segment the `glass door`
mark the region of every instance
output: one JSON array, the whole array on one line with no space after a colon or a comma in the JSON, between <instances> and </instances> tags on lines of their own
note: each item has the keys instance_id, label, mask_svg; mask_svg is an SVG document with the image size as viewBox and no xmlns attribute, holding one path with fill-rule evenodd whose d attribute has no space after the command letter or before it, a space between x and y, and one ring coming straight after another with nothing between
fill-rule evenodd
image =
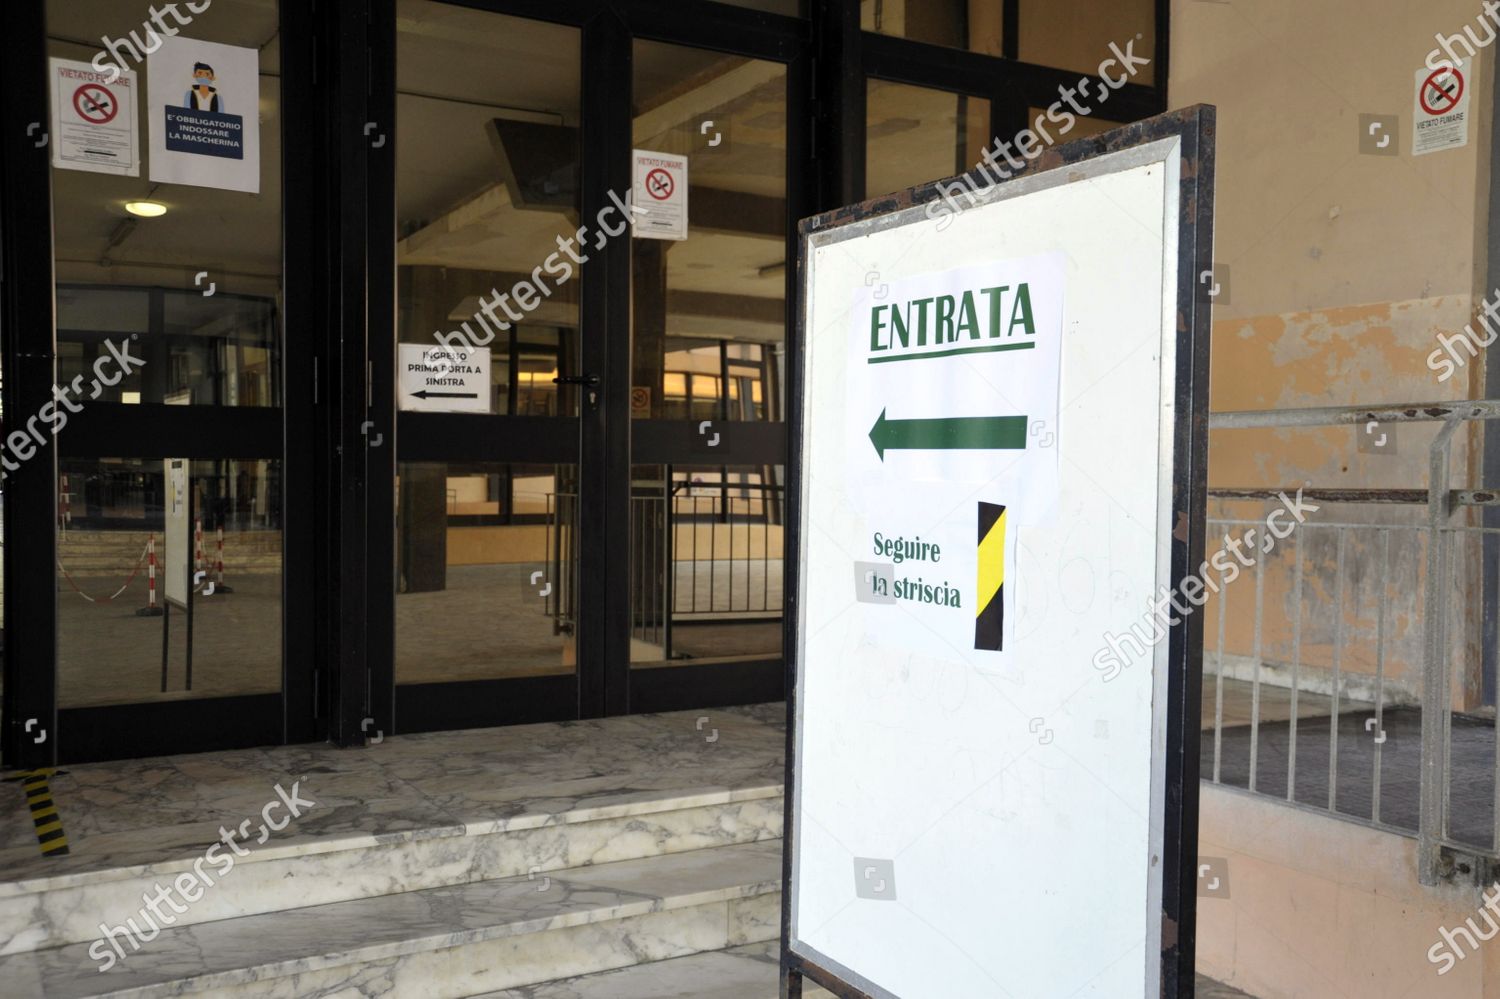
<instances>
[{"instance_id":1,"label":"glass door","mask_svg":"<svg viewBox=\"0 0 1500 999\"><path fill-rule=\"evenodd\" d=\"M580 231L581 30L428 0L398 0L396 6L396 389L398 405L396 472L395 725L404 732L576 717L578 713L578 633L583 607L576 570L580 548L579 419L581 407L598 404L598 388L581 366L580 287L593 236Z\"/></svg>"},{"instance_id":2,"label":"glass door","mask_svg":"<svg viewBox=\"0 0 1500 999\"><path fill-rule=\"evenodd\" d=\"M283 350L284 335L279 16L276 0L246 0L162 37L144 4L46 3L49 96L55 111L51 130L56 322L54 421L61 417L52 528L56 536L55 590L57 747L64 761L282 742L288 730L283 715ZM200 137L211 128L229 137L209 148ZM310 663L297 661L301 680L310 676ZM289 730L311 737L300 718ZM101 33L116 44L101 52Z\"/></svg>"},{"instance_id":3,"label":"glass door","mask_svg":"<svg viewBox=\"0 0 1500 999\"><path fill-rule=\"evenodd\" d=\"M782 695L786 427L785 418L789 207L789 67L785 63L639 39L633 41L633 155L642 162L685 162L687 219L669 238L655 238L653 189L635 192L647 212L632 241L631 374L630 706L635 712L776 699Z\"/></svg>"}]
</instances>

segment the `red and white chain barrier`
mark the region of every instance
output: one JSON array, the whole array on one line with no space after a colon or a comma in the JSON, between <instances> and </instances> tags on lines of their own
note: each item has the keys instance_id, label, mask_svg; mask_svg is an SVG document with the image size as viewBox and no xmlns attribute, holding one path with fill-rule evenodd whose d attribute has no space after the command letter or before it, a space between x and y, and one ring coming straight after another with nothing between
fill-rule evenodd
<instances>
[{"instance_id":1,"label":"red and white chain barrier","mask_svg":"<svg viewBox=\"0 0 1500 999\"><path fill-rule=\"evenodd\" d=\"M139 573L142 566L154 550L152 541L148 540L147 545L143 548L142 555L125 581L115 592L106 597L91 597L81 589L63 566L59 558L57 562L57 567L74 591L86 600L92 603L109 603L119 596L124 592Z\"/></svg>"}]
</instances>

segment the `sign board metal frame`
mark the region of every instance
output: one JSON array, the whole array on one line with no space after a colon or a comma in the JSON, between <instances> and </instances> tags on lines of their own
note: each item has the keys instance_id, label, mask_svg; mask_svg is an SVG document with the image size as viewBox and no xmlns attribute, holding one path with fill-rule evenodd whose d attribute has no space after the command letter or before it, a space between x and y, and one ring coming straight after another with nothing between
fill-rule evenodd
<instances>
[{"instance_id":1,"label":"sign board metal frame","mask_svg":"<svg viewBox=\"0 0 1500 999\"><path fill-rule=\"evenodd\" d=\"M1163 465L1141 470L1156 498L1156 583L1177 589L1205 555L1208 368L1212 271L1215 110L1202 104L1050 148L1006 180L978 189L981 206L1155 161L1177 166L1175 234L1170 215L1161 223L1176 245L1175 261L1164 256L1162 280L1175 276L1175 342L1163 304L1160 398L1170 418L1158 426ZM925 208L943 197L939 181L803 220L799 233L798 277L803 292L788 394L792 441L789 468L788 579L785 625L788 704L782 909L781 996L798 999L805 978L845 999L887 999L895 995L860 972L825 957L797 936L804 690L805 609L809 590L807 571L808 478L804 464L810 408L807 374L814 296L813 255L820 246L903 225L928 225ZM1203 615L1189 612L1177 620L1151 660L1154 682L1151 766L1150 865L1143 856L1139 874L1147 880L1147 911L1139 916L1146 931L1146 994L1174 997L1193 995L1197 844L1199 725ZM1100 917L1087 898L1079 897L1079 920ZM932 954L911 953L913 964L930 965ZM819 580L818 586L849 586L847 580ZM1075 330L1069 336L1103 335L1101 330ZM1026 900L1012 897L1002 904L1025 908Z\"/></svg>"}]
</instances>

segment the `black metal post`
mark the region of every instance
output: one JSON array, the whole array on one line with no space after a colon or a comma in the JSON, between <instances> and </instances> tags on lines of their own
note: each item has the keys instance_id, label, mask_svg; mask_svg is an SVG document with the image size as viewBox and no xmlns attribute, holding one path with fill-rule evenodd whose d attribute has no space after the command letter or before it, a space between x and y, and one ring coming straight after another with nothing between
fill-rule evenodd
<instances>
[{"instance_id":1,"label":"black metal post","mask_svg":"<svg viewBox=\"0 0 1500 999\"><path fill-rule=\"evenodd\" d=\"M0 303L0 333L3 337L3 398L7 429L22 424L51 400L55 376L55 281L51 208L49 115L45 4L38 0L7 5L7 52L0 64L0 171L0 260L3 264L3 298ZM57 743L56 694L57 609L54 576L57 559L57 446L48 435L28 460L10 463L4 482L4 695L0 718L0 751L8 767L36 768L55 764Z\"/></svg>"}]
</instances>

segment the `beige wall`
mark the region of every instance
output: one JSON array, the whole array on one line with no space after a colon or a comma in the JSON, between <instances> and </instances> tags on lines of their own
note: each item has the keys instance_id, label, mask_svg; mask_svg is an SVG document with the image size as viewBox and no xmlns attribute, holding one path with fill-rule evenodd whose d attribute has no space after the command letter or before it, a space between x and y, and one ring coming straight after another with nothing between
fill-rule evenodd
<instances>
[{"instance_id":1,"label":"beige wall","mask_svg":"<svg viewBox=\"0 0 1500 999\"><path fill-rule=\"evenodd\" d=\"M1361 999L1472 999L1500 995L1500 945L1483 944L1441 976L1437 972L1447 962L1429 963L1428 950L1440 941L1440 928L1454 929L1472 916L1482 930L1487 925L1475 915L1482 901L1474 884L1421 888L1414 879L1416 841L1329 818L1244 793L1206 785L1202 788L1199 857L1227 860L1228 896L1198 898L1197 970L1263 999L1302 999L1325 996L1357 996Z\"/></svg>"},{"instance_id":2,"label":"beige wall","mask_svg":"<svg viewBox=\"0 0 1500 999\"><path fill-rule=\"evenodd\" d=\"M1208 3L1174 0L1169 106L1217 105L1216 262L1230 266L1229 301L1215 304L1210 394L1213 411L1398 403L1482 396L1482 359L1443 384L1425 365L1438 333L1462 330L1485 294L1491 52L1476 61L1469 147L1414 158L1410 154L1414 78L1439 31L1450 35L1473 23L1481 7L1465 0L1373 5L1343 0L1260 0ZM1426 956L1441 927L1461 924L1481 903L1474 885L1418 886L1415 841L1205 784L1200 809L1200 856L1228 858L1232 897L1199 899L1198 959L1201 971L1267 998L1321 995L1475 997L1500 994L1500 950L1490 947L1440 977ZM1387 602L1388 682L1413 693L1420 664L1424 540L1393 542L1394 562L1381 573L1370 534L1348 536L1345 605L1333 605L1334 535L1309 533L1302 608L1292 604L1290 549L1278 549L1265 568L1263 656L1274 676L1291 655L1291 620L1302 615L1304 669L1327 671L1338 616L1348 631L1344 677L1374 674L1375 606ZM1432 428L1403 425L1394 457L1359 454L1355 429L1214 432L1210 441L1210 486L1226 487L1425 488ZM1229 590L1225 645L1234 659L1253 649L1254 577L1247 573ZM1310 520L1395 525L1423 523L1422 508L1324 505ZM1360 113L1401 115L1400 155L1361 155L1358 142ZM1473 707L1478 701L1478 658L1471 610L1454 661L1456 706ZM1454 485L1474 483L1477 438L1469 437L1454 451ZM1262 519L1269 508L1260 503L1210 503L1210 514ZM1475 560L1463 564L1453 606L1473 607ZM1213 669L1219 608L1211 603L1205 620L1206 672Z\"/></svg>"},{"instance_id":3,"label":"beige wall","mask_svg":"<svg viewBox=\"0 0 1500 999\"><path fill-rule=\"evenodd\" d=\"M1482 397L1482 358L1443 384L1425 364L1439 333L1456 333L1470 320L1485 292L1491 52L1481 53L1474 73L1469 147L1417 157L1410 156L1414 74L1435 44L1434 33L1453 34L1474 23L1480 4L1461 0L1372 8L1348 0L1173 4L1170 106L1210 103L1218 106L1215 262L1229 265L1229 301L1215 304L1210 405L1214 411L1396 403ZM1325 488L1425 488L1431 427L1401 426L1395 456L1359 454L1356 429L1214 432L1210 442L1210 487L1276 487L1306 483ZM1398 686L1413 686L1420 654L1422 549L1408 545L1386 579L1379 576L1375 543L1354 544L1351 537L1347 601L1341 611L1352 643L1343 669L1374 673L1374 601L1388 602L1388 671ZM1307 570L1325 593L1321 607L1303 599L1304 633L1314 632L1304 660L1326 670L1332 649L1333 546L1315 550ZM1272 559L1266 569L1264 653L1274 663L1291 656L1291 565ZM1234 658L1252 651L1253 578L1245 576L1232 588L1225 649ZM1361 155L1358 143L1360 113L1401 115L1400 156ZM1313 520L1392 524L1421 523L1419 507L1323 506ZM1473 615L1461 624L1455 704L1472 708L1479 688ZM1465 434L1454 451L1454 485L1476 483L1477 436ZM1210 503L1210 514L1262 518L1269 508L1257 503ZM1215 646L1217 622L1211 610L1205 644Z\"/></svg>"}]
</instances>

